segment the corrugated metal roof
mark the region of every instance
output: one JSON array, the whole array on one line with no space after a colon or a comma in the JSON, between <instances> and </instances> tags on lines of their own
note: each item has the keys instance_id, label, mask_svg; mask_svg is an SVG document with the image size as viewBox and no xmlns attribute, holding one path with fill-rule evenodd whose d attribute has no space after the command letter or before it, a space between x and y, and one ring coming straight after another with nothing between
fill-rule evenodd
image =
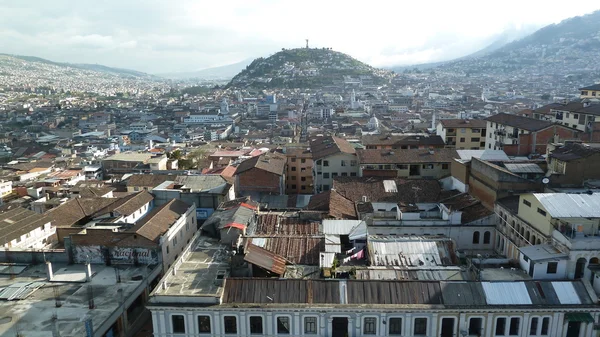
<instances>
[{"instance_id":1,"label":"corrugated metal roof","mask_svg":"<svg viewBox=\"0 0 600 337\"><path fill-rule=\"evenodd\" d=\"M390 193L397 193L398 191L396 183L394 180L384 180L383 183L385 192Z\"/></svg>"},{"instance_id":2,"label":"corrugated metal roof","mask_svg":"<svg viewBox=\"0 0 600 337\"><path fill-rule=\"evenodd\" d=\"M530 281L526 281L525 284L528 290L529 295L531 300L534 305L554 305L561 304L554 289L551 282Z\"/></svg>"},{"instance_id":3,"label":"corrugated metal roof","mask_svg":"<svg viewBox=\"0 0 600 337\"><path fill-rule=\"evenodd\" d=\"M555 247L549 244L539 244L541 245L526 246L518 248L521 253L526 256L531 260L538 262L550 260L557 260L568 259L568 254L562 252Z\"/></svg>"},{"instance_id":4,"label":"corrugated metal roof","mask_svg":"<svg viewBox=\"0 0 600 337\"><path fill-rule=\"evenodd\" d=\"M567 281L565 282L552 282L552 285L556 294L557 294L560 304L581 304L581 301L574 287L572 282Z\"/></svg>"},{"instance_id":5,"label":"corrugated metal roof","mask_svg":"<svg viewBox=\"0 0 600 337\"><path fill-rule=\"evenodd\" d=\"M433 266L439 266L452 265L456 263L456 257L451 239L430 239L422 237L413 238L411 237L384 237L370 236L368 241L369 257L371 265L376 266L413 266L426 268Z\"/></svg>"},{"instance_id":6,"label":"corrugated metal roof","mask_svg":"<svg viewBox=\"0 0 600 337\"><path fill-rule=\"evenodd\" d=\"M439 282L409 282L387 281L375 281L347 280L347 296L349 304L442 304L442 299L441 290Z\"/></svg>"},{"instance_id":7,"label":"corrugated metal roof","mask_svg":"<svg viewBox=\"0 0 600 337\"><path fill-rule=\"evenodd\" d=\"M533 163L505 163L504 165L510 172L515 173L544 173L543 169L538 166L537 164Z\"/></svg>"},{"instance_id":8,"label":"corrugated metal roof","mask_svg":"<svg viewBox=\"0 0 600 337\"><path fill-rule=\"evenodd\" d=\"M246 248L244 260L250 263L258 266L279 275L284 275L286 262L284 258L267 250L257 246L250 244Z\"/></svg>"},{"instance_id":9,"label":"corrugated metal roof","mask_svg":"<svg viewBox=\"0 0 600 337\"><path fill-rule=\"evenodd\" d=\"M319 266L322 268L331 268L333 267L333 263L336 253L334 252L321 252L320 255L320 262Z\"/></svg>"},{"instance_id":10,"label":"corrugated metal roof","mask_svg":"<svg viewBox=\"0 0 600 337\"><path fill-rule=\"evenodd\" d=\"M442 295L444 304L451 305L465 306L474 305L487 305L486 297L480 284L473 282L442 282L441 285Z\"/></svg>"},{"instance_id":11,"label":"corrugated metal roof","mask_svg":"<svg viewBox=\"0 0 600 337\"><path fill-rule=\"evenodd\" d=\"M325 250L326 252L337 253L341 253L341 243L339 235L334 235L328 234L326 235L325 236Z\"/></svg>"},{"instance_id":12,"label":"corrugated metal roof","mask_svg":"<svg viewBox=\"0 0 600 337\"><path fill-rule=\"evenodd\" d=\"M35 291L39 288L45 284L42 282L18 282L1 289L0 290L0 299L5 300L20 300L25 299Z\"/></svg>"},{"instance_id":13,"label":"corrugated metal roof","mask_svg":"<svg viewBox=\"0 0 600 337\"><path fill-rule=\"evenodd\" d=\"M600 193L588 194L549 193L533 193L534 197L539 201L552 218L596 218L600 217Z\"/></svg>"},{"instance_id":14,"label":"corrugated metal roof","mask_svg":"<svg viewBox=\"0 0 600 337\"><path fill-rule=\"evenodd\" d=\"M324 239L323 237L289 236L275 236L273 237L253 237L248 239L248 242L281 256L285 256L288 261L295 264L318 265L319 263L319 252L325 251Z\"/></svg>"},{"instance_id":15,"label":"corrugated metal roof","mask_svg":"<svg viewBox=\"0 0 600 337\"><path fill-rule=\"evenodd\" d=\"M489 161L509 161L510 159L503 150L456 150L461 160L470 160L474 157L482 160Z\"/></svg>"},{"instance_id":16,"label":"corrugated metal roof","mask_svg":"<svg viewBox=\"0 0 600 337\"><path fill-rule=\"evenodd\" d=\"M362 220L342 220L324 219L323 222L323 233L326 234L345 235L349 235L355 228L359 226Z\"/></svg>"},{"instance_id":17,"label":"corrugated metal roof","mask_svg":"<svg viewBox=\"0 0 600 337\"><path fill-rule=\"evenodd\" d=\"M367 269L362 269L356 270L356 278L363 280L411 280L434 281L457 280L463 280L463 278L459 268L437 269L420 269L416 270L398 269L376 269L371 268Z\"/></svg>"},{"instance_id":18,"label":"corrugated metal roof","mask_svg":"<svg viewBox=\"0 0 600 337\"><path fill-rule=\"evenodd\" d=\"M527 288L523 282L482 282L481 284L485 293L487 305L531 305L532 303Z\"/></svg>"}]
</instances>

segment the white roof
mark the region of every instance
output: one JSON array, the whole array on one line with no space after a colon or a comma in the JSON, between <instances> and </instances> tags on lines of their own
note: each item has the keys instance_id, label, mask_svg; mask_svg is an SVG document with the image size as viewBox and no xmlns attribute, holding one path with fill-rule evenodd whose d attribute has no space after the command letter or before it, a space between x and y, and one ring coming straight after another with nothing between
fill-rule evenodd
<instances>
[{"instance_id":1,"label":"white roof","mask_svg":"<svg viewBox=\"0 0 600 337\"><path fill-rule=\"evenodd\" d=\"M552 218L600 218L600 193L588 194L551 193L533 193L534 197L539 201Z\"/></svg>"},{"instance_id":2,"label":"white roof","mask_svg":"<svg viewBox=\"0 0 600 337\"><path fill-rule=\"evenodd\" d=\"M471 160L473 157L481 160L490 161L509 161L510 159L503 150L456 150L461 160Z\"/></svg>"},{"instance_id":3,"label":"white roof","mask_svg":"<svg viewBox=\"0 0 600 337\"><path fill-rule=\"evenodd\" d=\"M557 296L561 304L581 304L580 299L574 287L572 282L567 281L565 282L552 282L552 285Z\"/></svg>"},{"instance_id":4,"label":"white roof","mask_svg":"<svg viewBox=\"0 0 600 337\"><path fill-rule=\"evenodd\" d=\"M526 304L531 305L532 303L528 292L524 282L481 282L486 298L487 305L521 305Z\"/></svg>"}]
</instances>

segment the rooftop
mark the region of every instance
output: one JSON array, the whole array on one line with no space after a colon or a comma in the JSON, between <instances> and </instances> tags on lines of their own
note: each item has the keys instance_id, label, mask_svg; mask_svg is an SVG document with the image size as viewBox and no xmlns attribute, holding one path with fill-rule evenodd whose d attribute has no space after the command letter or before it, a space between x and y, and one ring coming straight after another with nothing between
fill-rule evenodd
<instances>
[{"instance_id":1,"label":"rooftop","mask_svg":"<svg viewBox=\"0 0 600 337\"><path fill-rule=\"evenodd\" d=\"M111 156L104 159L104 161L116 161L137 162L147 162L152 156L152 154L148 153L126 152L120 152L122 153L115 154Z\"/></svg>"},{"instance_id":2,"label":"rooftop","mask_svg":"<svg viewBox=\"0 0 600 337\"><path fill-rule=\"evenodd\" d=\"M477 119L442 119L438 122L447 128L486 128L486 121Z\"/></svg>"},{"instance_id":3,"label":"rooftop","mask_svg":"<svg viewBox=\"0 0 600 337\"><path fill-rule=\"evenodd\" d=\"M501 113L487 118L486 121L493 122L503 125L507 125L513 127L530 131L538 131L548 127L554 123L548 121L530 118L522 116L511 114Z\"/></svg>"},{"instance_id":4,"label":"rooftop","mask_svg":"<svg viewBox=\"0 0 600 337\"><path fill-rule=\"evenodd\" d=\"M373 145L394 145L398 146L407 145L438 145L442 146L446 144L440 136L427 134L419 135L411 134L413 135L363 135L361 141L362 144L366 146Z\"/></svg>"},{"instance_id":5,"label":"rooftop","mask_svg":"<svg viewBox=\"0 0 600 337\"><path fill-rule=\"evenodd\" d=\"M429 150L425 149L398 149L390 150L386 149L382 150L378 149L373 149L357 150L357 156L360 164L385 164L408 163L448 163L459 157L456 150L448 148L442 148L440 149L433 149Z\"/></svg>"},{"instance_id":6,"label":"rooftop","mask_svg":"<svg viewBox=\"0 0 600 337\"><path fill-rule=\"evenodd\" d=\"M321 137L310 138L310 147L312 155L314 160L320 159L341 153L354 154L356 149L345 139L331 136L319 136Z\"/></svg>"},{"instance_id":7,"label":"rooftop","mask_svg":"<svg viewBox=\"0 0 600 337\"><path fill-rule=\"evenodd\" d=\"M552 218L600 218L600 193L586 194L554 193L534 193L533 195L542 205Z\"/></svg>"}]
</instances>

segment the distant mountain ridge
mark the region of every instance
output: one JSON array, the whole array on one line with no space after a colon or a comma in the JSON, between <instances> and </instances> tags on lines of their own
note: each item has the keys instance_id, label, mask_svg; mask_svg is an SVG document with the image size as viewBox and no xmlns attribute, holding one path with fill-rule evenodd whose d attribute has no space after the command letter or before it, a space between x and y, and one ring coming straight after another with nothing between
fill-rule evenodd
<instances>
[{"instance_id":1,"label":"distant mountain ridge","mask_svg":"<svg viewBox=\"0 0 600 337\"><path fill-rule=\"evenodd\" d=\"M12 54L0 53L0 56L9 57L27 62L31 62L42 63L62 67L66 67L84 70L86 70L104 73L108 73L117 75L139 77L153 78L156 76L135 70L127 69L110 67L102 65L96 64L79 64L73 63L57 62L33 56L14 55Z\"/></svg>"},{"instance_id":2,"label":"distant mountain ridge","mask_svg":"<svg viewBox=\"0 0 600 337\"><path fill-rule=\"evenodd\" d=\"M308 88L319 87L341 83L348 77L354 77L371 83L382 83L388 71L378 69L357 60L346 54L324 48L298 48L294 49L284 49L266 58L257 58L238 74L228 83L227 87L282 88Z\"/></svg>"}]
</instances>

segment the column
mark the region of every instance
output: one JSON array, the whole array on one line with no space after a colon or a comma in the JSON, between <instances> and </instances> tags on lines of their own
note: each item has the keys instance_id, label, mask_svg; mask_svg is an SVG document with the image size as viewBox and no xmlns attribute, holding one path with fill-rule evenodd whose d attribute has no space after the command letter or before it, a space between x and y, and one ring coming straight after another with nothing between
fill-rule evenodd
<instances>
[{"instance_id":1,"label":"column","mask_svg":"<svg viewBox=\"0 0 600 337\"><path fill-rule=\"evenodd\" d=\"M296 336L302 335L302 329L300 315L298 312L295 312L292 317L293 322L289 322L292 324L292 329L291 334L294 335L298 335Z\"/></svg>"},{"instance_id":2,"label":"column","mask_svg":"<svg viewBox=\"0 0 600 337\"><path fill-rule=\"evenodd\" d=\"M246 312L244 311L240 312L239 312L238 331L238 332L240 336L244 336L248 334L246 331L248 325L247 321Z\"/></svg>"},{"instance_id":3,"label":"column","mask_svg":"<svg viewBox=\"0 0 600 337\"><path fill-rule=\"evenodd\" d=\"M462 313L459 314L458 323L458 335L461 336L460 332L462 331L460 330L468 330L469 324L468 326L468 321L466 317L466 314Z\"/></svg>"},{"instance_id":4,"label":"column","mask_svg":"<svg viewBox=\"0 0 600 337\"><path fill-rule=\"evenodd\" d=\"M487 316L485 326L485 336L493 336L494 334L494 329L493 331L494 325L494 316L492 313L488 313Z\"/></svg>"},{"instance_id":5,"label":"column","mask_svg":"<svg viewBox=\"0 0 600 337\"><path fill-rule=\"evenodd\" d=\"M194 313L193 311L188 311L185 320L186 318L186 329L187 335L194 335L196 332L195 324Z\"/></svg>"},{"instance_id":6,"label":"column","mask_svg":"<svg viewBox=\"0 0 600 337\"><path fill-rule=\"evenodd\" d=\"M529 333L528 329L529 327L529 323L530 313L524 313L521 324L520 335L523 336L528 336ZM538 325L539 327L542 323L541 316L538 320Z\"/></svg>"},{"instance_id":7,"label":"column","mask_svg":"<svg viewBox=\"0 0 600 337\"><path fill-rule=\"evenodd\" d=\"M275 325L273 313L271 312L267 312L266 321L265 320L266 334L269 335L274 335L273 329L274 323Z\"/></svg>"},{"instance_id":8,"label":"column","mask_svg":"<svg viewBox=\"0 0 600 337\"><path fill-rule=\"evenodd\" d=\"M428 329L428 334L432 336L438 336L439 334L437 330L438 330L438 320L439 318L437 313L434 313L431 318L431 322L428 322L431 330Z\"/></svg>"},{"instance_id":9,"label":"column","mask_svg":"<svg viewBox=\"0 0 600 337\"><path fill-rule=\"evenodd\" d=\"M211 327L215 336L219 336L221 333L221 328L222 324L220 312L218 311L214 311L212 324Z\"/></svg>"},{"instance_id":10,"label":"column","mask_svg":"<svg viewBox=\"0 0 600 337\"><path fill-rule=\"evenodd\" d=\"M358 336L360 336L360 318L359 314L355 314L355 318L349 317L348 318L349 333L349 337Z\"/></svg>"},{"instance_id":11,"label":"column","mask_svg":"<svg viewBox=\"0 0 600 337\"><path fill-rule=\"evenodd\" d=\"M413 324L412 319L413 321L412 314L413 313L407 313L405 319L406 320L404 326L404 335L407 336L411 336L412 334L412 328Z\"/></svg>"},{"instance_id":12,"label":"column","mask_svg":"<svg viewBox=\"0 0 600 337\"><path fill-rule=\"evenodd\" d=\"M387 324L389 324L389 322L387 322L387 315L386 313L382 313L380 316L380 318L378 324L378 328L376 332L378 336L386 336L387 334ZM384 324L383 322L385 321L386 323Z\"/></svg>"},{"instance_id":13,"label":"column","mask_svg":"<svg viewBox=\"0 0 600 337\"><path fill-rule=\"evenodd\" d=\"M328 317L327 322L326 332L325 336L331 336L332 332L332 325L333 319L330 315L330 317Z\"/></svg>"}]
</instances>

